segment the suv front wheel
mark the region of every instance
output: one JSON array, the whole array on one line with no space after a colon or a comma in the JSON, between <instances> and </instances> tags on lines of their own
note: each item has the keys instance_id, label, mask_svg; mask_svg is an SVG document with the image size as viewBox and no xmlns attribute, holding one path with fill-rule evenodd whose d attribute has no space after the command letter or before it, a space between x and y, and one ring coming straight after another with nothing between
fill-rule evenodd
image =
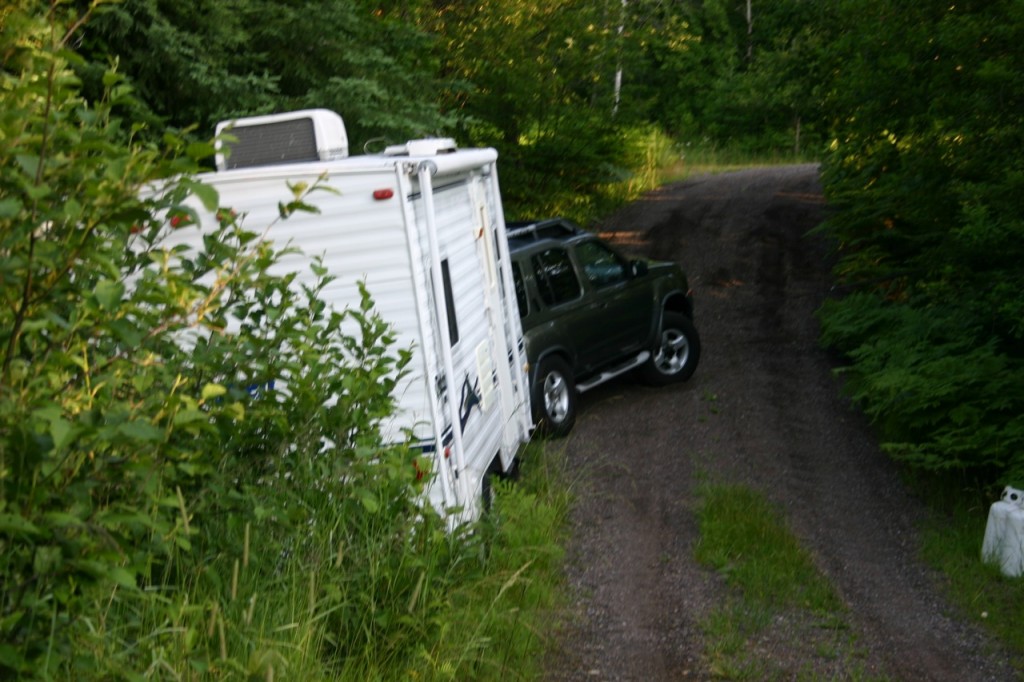
<instances>
[{"instance_id":1,"label":"suv front wheel","mask_svg":"<svg viewBox=\"0 0 1024 682\"><path fill-rule=\"evenodd\" d=\"M642 369L644 380L655 385L664 385L689 379L695 371L699 361L701 347L698 332L690 319L683 314L665 311L661 329L655 346L651 351L651 356Z\"/></svg>"},{"instance_id":2,"label":"suv front wheel","mask_svg":"<svg viewBox=\"0 0 1024 682\"><path fill-rule=\"evenodd\" d=\"M577 401L577 392L572 373L569 367L560 357L548 357L541 362L536 375L532 398L535 420L542 433L555 437L563 437L570 432L576 419Z\"/></svg>"}]
</instances>

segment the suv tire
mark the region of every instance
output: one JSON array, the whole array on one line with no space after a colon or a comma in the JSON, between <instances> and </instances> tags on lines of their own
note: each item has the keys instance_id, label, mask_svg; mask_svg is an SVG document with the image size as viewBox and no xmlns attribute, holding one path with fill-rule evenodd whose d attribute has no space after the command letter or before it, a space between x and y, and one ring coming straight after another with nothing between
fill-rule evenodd
<instances>
[{"instance_id":1,"label":"suv tire","mask_svg":"<svg viewBox=\"0 0 1024 682\"><path fill-rule=\"evenodd\" d=\"M649 383L655 385L664 385L687 380L692 376L698 364L701 350L699 335L691 320L683 314L666 311L663 317L662 326L655 345L651 350L651 356L642 369L643 378Z\"/></svg>"},{"instance_id":2,"label":"suv tire","mask_svg":"<svg viewBox=\"0 0 1024 682\"><path fill-rule=\"evenodd\" d=\"M558 438L563 437L571 431L575 422L577 407L577 392L572 373L567 363L557 356L542 360L536 375L532 396L535 422L543 434Z\"/></svg>"}]
</instances>

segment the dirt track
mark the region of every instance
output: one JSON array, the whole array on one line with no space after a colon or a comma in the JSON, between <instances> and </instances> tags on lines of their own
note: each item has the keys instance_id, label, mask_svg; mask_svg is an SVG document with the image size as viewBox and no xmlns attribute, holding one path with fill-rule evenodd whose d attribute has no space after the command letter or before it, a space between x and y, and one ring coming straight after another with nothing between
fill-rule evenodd
<instances>
[{"instance_id":1,"label":"dirt track","mask_svg":"<svg viewBox=\"0 0 1024 682\"><path fill-rule=\"evenodd\" d=\"M774 679L1009 680L1018 677L988 639L957 616L938 591L938 577L918 561L916 524L922 509L906 493L862 418L839 396L828 356L818 347L815 311L829 291L829 256L822 239L804 236L822 217L825 207L815 165L752 170L693 180L664 188L607 220L603 227L625 251L680 262L691 277L704 356L693 380L675 388L651 389L625 378L583 395L579 423L564 445L579 477L569 580L577 595L578 616L549 667L549 680L637 680L723 679L706 658L700 621L722 602L726 589L720 577L694 563L693 546L698 537L694 493L700 478L743 483L765 492L784 511L788 523L849 606L850 640L855 642L856 656L830 656L826 633L796 614L779 620L753 647Z\"/></svg>"}]
</instances>

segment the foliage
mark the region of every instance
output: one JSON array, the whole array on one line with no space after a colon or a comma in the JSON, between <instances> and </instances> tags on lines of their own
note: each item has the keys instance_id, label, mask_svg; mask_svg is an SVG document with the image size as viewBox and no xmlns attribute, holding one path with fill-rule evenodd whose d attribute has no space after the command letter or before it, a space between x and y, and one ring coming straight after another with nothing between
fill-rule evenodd
<instances>
[{"instance_id":1,"label":"foliage","mask_svg":"<svg viewBox=\"0 0 1024 682\"><path fill-rule=\"evenodd\" d=\"M368 293L358 308L337 313L316 299L328 279L314 264L314 285L297 287L293 276L267 274L280 254L225 208L218 231L206 236L202 252L162 249L161 238L169 229L188 229L196 214L184 200L192 194L212 212L217 195L187 175L213 148L166 135L170 157L134 140L138 131L113 113L135 107L131 90L114 70L104 74L105 98L91 103L81 97L72 65L82 62L67 47L81 19L55 8L48 16L12 13L4 20L19 27L16 41L3 44L2 179L0 183L0 284L6 304L0 312L0 570L5 588L0 610L0 669L6 675L74 678L126 676L167 666L169 641L185 648L181 665L200 670L225 657L219 602L189 601L188 584L226 582L224 538L258 520L268 546L264 570L274 572L274 557L311 551L301 541L316 500L342 514L329 530L355 561L366 561L360 539L370 536L390 547L405 541L413 525L438 523L417 500L419 487L408 451L382 446L375 426L394 408L390 393L409 356L392 350L393 335L373 313ZM295 201L282 212L309 209L313 187L294 187ZM383 528L376 536L363 533L360 524Z\"/></svg>"},{"instance_id":2,"label":"foliage","mask_svg":"<svg viewBox=\"0 0 1024 682\"><path fill-rule=\"evenodd\" d=\"M884 0L841 2L842 17L857 27L835 45L838 68L828 99L836 135L824 171L827 195L837 210L824 229L838 240L841 259L837 274L845 288L858 293L827 305L821 313L827 341L848 355L851 392L880 423L891 452L924 469L986 472L1011 479L1024 474L1021 374L1024 369L1020 253L1024 223L1019 207L1024 171L1020 157L1024 84L1020 52L1024 14L1019 3L919 3L912 8Z\"/></svg>"},{"instance_id":3,"label":"foliage","mask_svg":"<svg viewBox=\"0 0 1024 682\"><path fill-rule=\"evenodd\" d=\"M431 60L431 39L412 23L383 20L372 4L353 0L204 0L195 4L165 0L126 0L107 6L101 16L87 26L82 42L86 55L99 62L115 57L136 85L141 98L159 119L177 127L198 126L202 134L212 134L215 122L234 117L322 106L342 113L355 150L377 137L396 142L438 131L452 120L439 112L430 87L437 66Z\"/></svg>"},{"instance_id":4,"label":"foliage","mask_svg":"<svg viewBox=\"0 0 1024 682\"><path fill-rule=\"evenodd\" d=\"M115 105L130 105L129 93L115 73L108 73L109 99L91 106L77 96L62 27L15 12L5 17L6 26L18 27L17 41L4 39L0 225L3 299L0 368L0 510L4 595L2 603L0 665L6 672L35 670L48 675L73 653L66 635L85 612L81 600L94 589L131 588L145 567L136 548L162 550L188 540L167 500L190 477L191 459L180 443L186 432L201 430L201 421L183 427L181 436L171 439L177 412L202 405L211 394L181 392L170 369L159 363L162 340L147 324L152 316L135 317L126 306L122 270L131 226L148 216L147 208L169 208L179 196L173 194L149 207L135 197L144 179L182 166L163 163L151 150L118 145L132 133L109 113ZM229 415L228 406L213 409L212 416ZM137 368L148 365L154 369L136 374Z\"/></svg>"},{"instance_id":5,"label":"foliage","mask_svg":"<svg viewBox=\"0 0 1024 682\"><path fill-rule=\"evenodd\" d=\"M113 68L103 74L103 98L89 101L76 74L93 68L68 48L88 15L78 16L56 5L46 13L4 11L0 124L0 285L5 303L0 312L0 577L0 677L25 679L272 678L297 679L528 679L545 641L535 636L554 603L566 500L539 486L497 487L492 516L479 529L452 529L424 501L415 452L382 442L377 425L394 409L391 393L408 360L364 289L360 304L339 313L323 305L318 293L330 280L316 261L310 278L269 273L281 254L192 174L212 148L166 133L161 151L119 114L138 114L133 91ZM199 204L220 219L199 250L164 246L169 231L194 229ZM319 185L293 187L294 199L281 214L312 210Z\"/></svg>"},{"instance_id":6,"label":"foliage","mask_svg":"<svg viewBox=\"0 0 1024 682\"><path fill-rule=\"evenodd\" d=\"M503 3L343 0L205 0L185 5L167 0L126 0L100 4L101 13L80 33L79 50L98 65L112 61L133 80L143 106L131 114L158 134L164 124L209 135L217 121L234 117L311 107L334 109L343 115L354 150L380 151L386 143L431 135L453 136L463 145L496 147L501 154L507 208L514 218L564 212L586 224L634 192L635 175L647 172L626 138L653 125L702 148L785 157L821 147L820 84L831 65L822 55L831 34L830 5L797 0L753 4L752 25L746 22L743 2L666 3L644 0L591 2L519 0ZM78 69L91 96L99 92L103 68L84 64Z\"/></svg>"},{"instance_id":7,"label":"foliage","mask_svg":"<svg viewBox=\"0 0 1024 682\"><path fill-rule=\"evenodd\" d=\"M797 155L810 148L815 155L823 142L820 84L828 72L828 39L836 29L831 19L831 4L795 0L749 3L751 14L747 21L747 4L739 0L711 0L700 3L666 3L641 0L629 2L623 99L625 115L654 120L688 144L740 150L758 156L789 151Z\"/></svg>"},{"instance_id":8,"label":"foliage","mask_svg":"<svg viewBox=\"0 0 1024 682\"><path fill-rule=\"evenodd\" d=\"M647 164L646 153L635 154L632 138L652 125L678 134L742 148L747 152L777 149L796 150L821 143L815 98L807 96L817 76L820 16L801 1L758 10L766 29L757 36L765 45L751 64L743 64L747 28L734 26L735 10L722 1L697 5L638 1L597 3L562 0L556 3L521 0L514 3L471 4L451 2L419 15L425 26L442 37L442 69L450 83L443 93L445 109L460 112L459 136L471 144L494 146L501 152L506 204L514 218L563 213L588 223L626 196ZM622 89L617 93L616 78L621 75ZM796 125L802 125L802 138L796 137Z\"/></svg>"},{"instance_id":9,"label":"foliage","mask_svg":"<svg viewBox=\"0 0 1024 682\"><path fill-rule=\"evenodd\" d=\"M514 3L448 3L424 19L424 25L441 36L442 71L447 86L442 93L444 109L460 112L456 135L472 146L495 146L501 154L503 196L511 217L531 218L557 212L583 219L595 215L594 204L600 205L609 185L629 175L629 157L623 145L622 131L612 117L610 80L613 67L606 59L608 29L599 4L570 0L547 2L524 0Z\"/></svg>"},{"instance_id":10,"label":"foliage","mask_svg":"<svg viewBox=\"0 0 1024 682\"><path fill-rule=\"evenodd\" d=\"M986 333L983 319L971 319L961 311L947 306L922 308L909 304L894 304L869 293L859 293L826 305L821 312L827 321L823 341L846 351L851 367L844 370L847 391L864 406L866 413L879 425L886 439L883 446L889 453L913 466L934 471L951 470L962 472L973 468L999 472L1010 470L1024 443L1024 419L1020 410L1024 395L1016 362L998 349L997 340Z\"/></svg>"}]
</instances>

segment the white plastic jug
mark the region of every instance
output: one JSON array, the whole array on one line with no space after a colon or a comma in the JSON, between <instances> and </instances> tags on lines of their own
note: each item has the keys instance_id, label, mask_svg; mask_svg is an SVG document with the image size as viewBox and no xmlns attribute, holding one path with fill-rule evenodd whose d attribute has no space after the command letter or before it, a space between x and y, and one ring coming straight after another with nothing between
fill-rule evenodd
<instances>
[{"instance_id":1,"label":"white plastic jug","mask_svg":"<svg viewBox=\"0 0 1024 682\"><path fill-rule=\"evenodd\" d=\"M1001 499L991 505L982 548L982 558L985 562L998 564L1003 574L1012 577L1016 577L1024 573L1024 491L1007 486L1004 490Z\"/></svg>"}]
</instances>

